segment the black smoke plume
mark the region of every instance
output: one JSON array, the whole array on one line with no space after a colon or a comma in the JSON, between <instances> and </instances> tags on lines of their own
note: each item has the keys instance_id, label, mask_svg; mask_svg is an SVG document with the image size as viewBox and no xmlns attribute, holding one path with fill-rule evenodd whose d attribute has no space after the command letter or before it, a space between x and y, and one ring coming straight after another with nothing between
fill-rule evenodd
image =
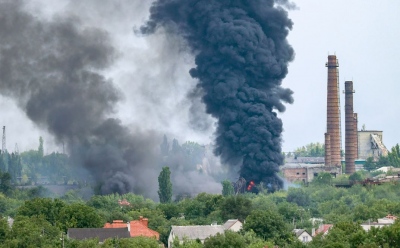
<instances>
[{"instance_id":1,"label":"black smoke plume","mask_svg":"<svg viewBox=\"0 0 400 248\"><path fill-rule=\"evenodd\" d=\"M49 131L60 142L67 144L75 164L80 165L87 169L94 180L100 184L100 193L109 193L113 192L124 193L135 190L135 193L140 193L148 190L149 185L140 183L140 177L145 183L147 170L143 165L151 164L148 160L156 143L152 144L152 134L134 137L129 129L123 126L119 120L110 118L115 111L114 106L119 101L121 93L111 82L100 73L114 62L117 52L111 43L109 35L100 29L85 27L76 16L58 17L48 20L40 19L25 11L25 2L21 0L0 0L0 94L15 99L19 106L33 122Z\"/></svg>"},{"instance_id":2,"label":"black smoke plume","mask_svg":"<svg viewBox=\"0 0 400 248\"><path fill-rule=\"evenodd\" d=\"M206 111L217 119L216 141L217 145L215 153L221 156L223 162L235 166L240 165L240 174L248 181L252 180L258 183L263 182L275 187L282 187L281 180L275 175L283 161L281 153L281 144L282 122L275 111L283 112L285 108L282 102L293 103L292 91L281 87L281 83L288 71L288 63L294 58L294 51L287 41L287 35L292 26L292 22L281 5L291 6L289 2L282 0L277 1L271 0L159 0L154 2L150 10L150 18L140 30L142 34L151 34L161 27L165 29L167 33L182 37L187 43L189 49L195 56L196 67L190 70L191 76L198 79L198 86L203 92L202 100L206 105Z\"/></svg>"}]
</instances>

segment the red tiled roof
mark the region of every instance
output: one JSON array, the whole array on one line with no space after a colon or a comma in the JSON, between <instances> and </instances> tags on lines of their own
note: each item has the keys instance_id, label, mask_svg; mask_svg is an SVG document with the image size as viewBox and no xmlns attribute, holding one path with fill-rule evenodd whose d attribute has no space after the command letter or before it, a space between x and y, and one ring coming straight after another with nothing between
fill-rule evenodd
<instances>
[{"instance_id":1,"label":"red tiled roof","mask_svg":"<svg viewBox=\"0 0 400 248\"><path fill-rule=\"evenodd\" d=\"M127 223L124 223L123 220L113 220L113 222L111 223L106 223L103 228L122 228L127 227Z\"/></svg>"},{"instance_id":2,"label":"red tiled roof","mask_svg":"<svg viewBox=\"0 0 400 248\"><path fill-rule=\"evenodd\" d=\"M159 233L155 231L150 229L147 227L148 223L148 219L141 216L139 220L134 220L129 223L125 223L121 220L115 220L114 219L112 223L106 223L103 228L119 228L128 227L129 224L130 233L131 238L132 237L143 236L148 237L155 238L159 241Z\"/></svg>"},{"instance_id":3,"label":"red tiled roof","mask_svg":"<svg viewBox=\"0 0 400 248\"><path fill-rule=\"evenodd\" d=\"M325 224L321 225L315 232L315 236L316 235L320 233L325 234L327 232L328 232L329 229L333 227L333 225L331 224Z\"/></svg>"},{"instance_id":4,"label":"red tiled roof","mask_svg":"<svg viewBox=\"0 0 400 248\"><path fill-rule=\"evenodd\" d=\"M130 236L133 237L142 236L156 238L158 241L159 239L159 233L155 231L150 229L140 222L140 220L130 221Z\"/></svg>"}]
</instances>

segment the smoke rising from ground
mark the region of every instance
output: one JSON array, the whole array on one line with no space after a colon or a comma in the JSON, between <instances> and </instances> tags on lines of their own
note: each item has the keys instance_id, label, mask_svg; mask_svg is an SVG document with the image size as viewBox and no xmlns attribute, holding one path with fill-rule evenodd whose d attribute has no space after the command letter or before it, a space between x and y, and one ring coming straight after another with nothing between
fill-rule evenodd
<instances>
[{"instance_id":1,"label":"smoke rising from ground","mask_svg":"<svg viewBox=\"0 0 400 248\"><path fill-rule=\"evenodd\" d=\"M217 119L216 146L215 153L221 156L223 162L231 165L235 168L240 167L240 173L247 181L264 182L273 186L282 187L282 182L276 175L279 165L283 163L283 157L281 153L281 144L282 122L275 111L283 112L285 108L282 102L293 103L292 91L281 87L281 83L288 71L288 63L294 58L294 51L288 43L286 38L293 25L287 13L280 5L294 7L287 1L260 0L250 1L240 0L236 1L226 0L158 0L152 6L150 10L151 15L145 26L141 27L140 31L144 34L151 34L160 30L164 30L174 36L181 37L187 42L188 50L195 55L195 67L189 70L191 76L198 79L197 87L201 89L202 100L206 105L206 111Z\"/></svg>"},{"instance_id":2,"label":"smoke rising from ground","mask_svg":"<svg viewBox=\"0 0 400 248\"><path fill-rule=\"evenodd\" d=\"M193 61L191 56L179 56L177 51L182 49L180 41L160 34L146 39L134 37L132 29L134 22L140 23L146 16L150 4L143 1L106 1L100 6L97 1L71 2L61 0L51 8L43 8L53 4L43 4L40 0L22 1L0 0L0 94L14 99L30 120L53 135L57 142L66 144L74 164L84 167L92 178L101 185L100 192L105 193L117 192L122 193L128 192L141 193L156 199L157 178L162 166L159 156L159 147L163 133L184 140L190 138L187 133L193 133L203 138L204 143L208 140L213 121L210 117L204 118L204 105L199 103L193 104L185 98L194 85L186 84L190 77L180 72L180 68L189 68ZM184 188L192 181L198 181L204 184L215 183L213 179L205 175L191 173L190 180L178 170L172 172L173 178L180 181L176 185L177 189ZM190 123L197 124L192 126L198 133L192 131L187 127ZM204 120L202 124L198 125L196 118ZM220 189L220 185L215 185L214 192ZM192 116L184 111L192 109ZM134 19L127 18L134 14ZM63 12L62 16L56 12ZM194 191L188 193L200 193Z\"/></svg>"}]
</instances>

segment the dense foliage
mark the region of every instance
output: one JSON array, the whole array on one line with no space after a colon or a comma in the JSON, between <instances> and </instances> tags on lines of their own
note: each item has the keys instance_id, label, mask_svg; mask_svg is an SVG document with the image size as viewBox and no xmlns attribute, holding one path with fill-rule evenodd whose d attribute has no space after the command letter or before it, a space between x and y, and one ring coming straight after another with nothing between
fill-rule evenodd
<instances>
[{"instance_id":1,"label":"dense foliage","mask_svg":"<svg viewBox=\"0 0 400 248\"><path fill-rule=\"evenodd\" d=\"M294 154L290 153L286 154L286 156L291 157L289 156L306 157L324 157L325 155L325 149L324 144L318 143L319 142L315 143L311 143L301 147L297 148L294 152Z\"/></svg>"},{"instance_id":2,"label":"dense foliage","mask_svg":"<svg viewBox=\"0 0 400 248\"><path fill-rule=\"evenodd\" d=\"M61 197L49 194L44 187L17 188L13 182L16 178L12 171L4 172L0 171L0 247L62 247L62 242L66 247L159 247L160 242L166 244L172 225L209 225L216 222L221 225L229 219L238 219L244 223L243 230L237 233L228 232L207 238L203 245L197 241L186 241L182 244L174 242L175 246L184 248L239 247L261 248L273 246L299 248L310 247L398 247L400 242L400 221L390 226L365 232L359 224L363 222L374 221L389 214L400 215L400 189L397 181L379 185L367 185L355 184L349 188L340 188L333 185L350 185L349 182L357 182L371 176L366 172L358 172L350 176L343 175L333 179L329 173L321 173L308 185L295 185L284 191L269 192L260 185L258 194L248 193L235 195L231 183L226 180L222 182L223 188L221 194L201 193L194 197L175 198L173 202L170 193L159 203L132 193L124 194L92 195L90 188L81 187L70 191ZM141 216L148 218L150 228L160 233L160 241L146 238L122 239L109 239L101 246L96 239L80 241L65 238L69 227L101 227L107 222L118 219L125 221L136 220ZM62 154L42 155L40 144L38 150L25 152L20 155L9 155L7 163L14 160L22 165L22 175L29 175L32 168L38 178L47 170L57 177L68 174L63 166L69 163L67 157ZM311 218L316 218L335 225L326 236L315 236L311 242L304 244L297 240L292 232L293 228L302 228L311 233L312 228L317 228L321 223L313 222ZM170 153L181 154L196 153L202 149L197 144L187 143L181 146L173 141ZM398 148L394 147L390 153L390 158L394 163ZM7 222L9 216L15 220L11 228ZM131 204L120 206L119 200L125 200ZM33 182L35 176L31 174L27 182ZM164 144L163 150L168 151L170 146ZM2 157L0 167L5 163Z\"/></svg>"},{"instance_id":3,"label":"dense foliage","mask_svg":"<svg viewBox=\"0 0 400 248\"><path fill-rule=\"evenodd\" d=\"M258 194L227 195L202 193L193 198L188 198L168 203L159 203L131 193L123 195L114 194L101 196L96 194L86 201L81 197L82 190L71 191L61 198L53 199L40 197L44 190L29 191L11 188L8 196L0 193L0 213L3 217L0 222L0 247L54 247L62 245L60 238L64 238L64 247L98 247L97 240L78 241L65 239L65 233L69 227L100 227L114 219L135 220L142 216L149 218L149 227L160 233L160 242L167 243L171 225L208 225L214 222L221 224L229 219L237 218L245 223L240 233L229 232L208 238L203 245L191 240L175 247L263 247L274 244L283 247L380 247L392 247L400 241L400 223L380 229L374 229L366 233L358 223L376 220L389 214L400 215L400 189L395 182L382 185L370 186L365 187L357 184L350 188L338 188L331 185L341 178L328 180L323 175L308 186L291 188L287 191L279 191L272 193L263 191ZM291 230L295 228L303 228L311 232L311 228L316 228L320 223L311 223L310 217L321 218L326 223L334 223L334 228L324 237L318 236L307 244L302 244L296 239ZM142 238L131 240L109 240L101 247L128 247L133 245L139 247L158 247L158 241ZM7 215L15 219L12 229L8 226L6 220ZM117 202L125 198L131 205L121 207Z\"/></svg>"}]
</instances>

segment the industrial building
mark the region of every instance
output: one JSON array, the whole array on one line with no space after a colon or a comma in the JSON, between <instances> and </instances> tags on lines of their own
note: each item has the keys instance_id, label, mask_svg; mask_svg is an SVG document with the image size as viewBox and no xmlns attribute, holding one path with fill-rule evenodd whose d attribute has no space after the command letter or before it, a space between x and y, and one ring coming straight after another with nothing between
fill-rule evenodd
<instances>
[{"instance_id":1,"label":"industrial building","mask_svg":"<svg viewBox=\"0 0 400 248\"><path fill-rule=\"evenodd\" d=\"M353 96L355 92L353 88L353 81L346 81L344 84L345 103L344 107L345 111L345 136L344 159L342 156L342 148L341 143L342 139L341 124L341 115L339 77L339 63L336 55L328 55L328 61L325 65L327 68L327 117L325 138L325 158L318 158L300 159L296 157L295 159L286 159L285 164L281 169L286 179L291 182L296 181L310 182L316 176L321 172L327 172L335 176L342 173L342 165L345 164L345 174L352 174L358 170L363 168L362 165L368 157L373 157L375 161L381 156L386 156L388 151L383 143L382 135L383 131L371 131L363 129L358 132L358 114L354 112L354 105ZM318 163L308 162L306 161L318 161Z\"/></svg>"},{"instance_id":2,"label":"industrial building","mask_svg":"<svg viewBox=\"0 0 400 248\"><path fill-rule=\"evenodd\" d=\"M388 155L388 151L384 144L383 143L383 131L361 130L359 131L358 132L358 158L361 159L365 160L370 157L373 157L375 161L379 159L380 156L386 156Z\"/></svg>"}]
</instances>

